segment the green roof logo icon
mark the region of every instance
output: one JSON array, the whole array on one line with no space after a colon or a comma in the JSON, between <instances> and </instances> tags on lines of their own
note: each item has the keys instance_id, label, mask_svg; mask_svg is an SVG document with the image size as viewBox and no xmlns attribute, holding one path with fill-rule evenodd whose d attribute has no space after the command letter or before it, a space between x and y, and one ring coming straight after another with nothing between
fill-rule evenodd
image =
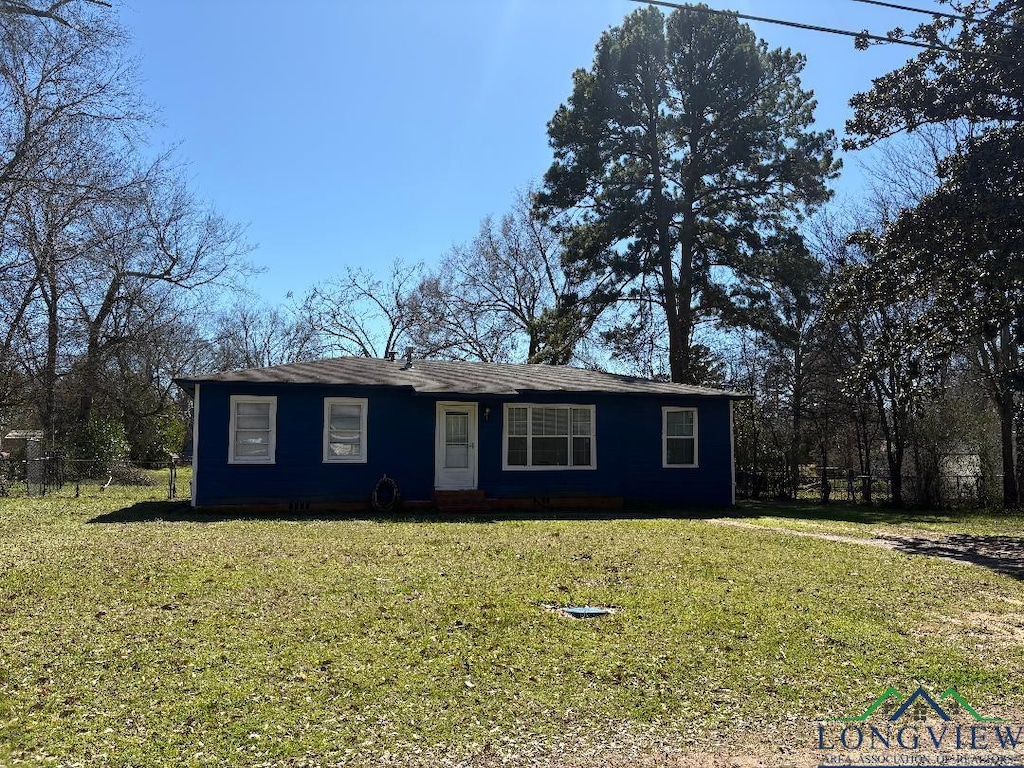
<instances>
[{"instance_id":1,"label":"green roof logo icon","mask_svg":"<svg viewBox=\"0 0 1024 768\"><path fill-rule=\"evenodd\" d=\"M962 696L952 687L947 688L936 700L922 687L918 687L913 693L906 697L895 688L890 686L871 702L862 714L854 717L838 718L833 722L866 722L880 710L886 711L895 705L895 710L885 718L891 722L906 718L922 720L932 716L947 722L952 719L948 711L955 707L969 714L975 722L996 723L1008 722L1000 718L984 717Z\"/></svg>"}]
</instances>

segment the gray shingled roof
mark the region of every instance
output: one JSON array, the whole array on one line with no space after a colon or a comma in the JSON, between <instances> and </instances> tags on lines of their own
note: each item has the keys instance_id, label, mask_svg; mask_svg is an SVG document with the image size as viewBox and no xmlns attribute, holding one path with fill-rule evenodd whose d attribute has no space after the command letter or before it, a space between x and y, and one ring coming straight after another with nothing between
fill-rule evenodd
<instances>
[{"instance_id":1,"label":"gray shingled roof","mask_svg":"<svg viewBox=\"0 0 1024 768\"><path fill-rule=\"evenodd\" d=\"M195 383L210 382L313 384L410 387L418 393L500 395L511 395L527 392L555 391L712 396L738 398L746 395L718 389L652 381L633 377L563 366L505 364L459 361L416 360L407 368L405 361L358 357L346 357L219 373L206 376L180 377L174 381L191 392Z\"/></svg>"}]
</instances>

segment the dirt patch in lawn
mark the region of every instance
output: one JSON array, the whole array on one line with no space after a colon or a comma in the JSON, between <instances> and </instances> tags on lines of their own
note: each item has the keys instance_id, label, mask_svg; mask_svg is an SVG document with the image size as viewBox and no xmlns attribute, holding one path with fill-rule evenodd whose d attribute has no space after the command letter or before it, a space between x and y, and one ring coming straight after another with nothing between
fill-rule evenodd
<instances>
[{"instance_id":1,"label":"dirt patch in lawn","mask_svg":"<svg viewBox=\"0 0 1024 768\"><path fill-rule=\"evenodd\" d=\"M818 766L818 756L811 752L781 756L777 755L744 755L712 752L688 754L643 753L617 754L604 752L599 754L564 755L532 758L528 765L537 768L789 768ZM510 765L520 765L515 762L510 763L498 758L490 760L461 764L469 768L506 768Z\"/></svg>"},{"instance_id":2,"label":"dirt patch in lawn","mask_svg":"<svg viewBox=\"0 0 1024 768\"><path fill-rule=\"evenodd\" d=\"M956 616L949 616L926 623L914 630L915 635L922 638L939 636L949 638L967 648L972 649L977 657L987 659L994 664L1013 663L1009 656L1024 644L1024 615L1012 608L1006 613L975 611L968 611Z\"/></svg>"},{"instance_id":3,"label":"dirt patch in lawn","mask_svg":"<svg viewBox=\"0 0 1024 768\"><path fill-rule=\"evenodd\" d=\"M963 625L964 631L991 637L998 642L1016 645L1024 644L1024 616L1018 613L1001 614L982 612L972 612L965 614L960 620L954 619L950 621Z\"/></svg>"}]
</instances>

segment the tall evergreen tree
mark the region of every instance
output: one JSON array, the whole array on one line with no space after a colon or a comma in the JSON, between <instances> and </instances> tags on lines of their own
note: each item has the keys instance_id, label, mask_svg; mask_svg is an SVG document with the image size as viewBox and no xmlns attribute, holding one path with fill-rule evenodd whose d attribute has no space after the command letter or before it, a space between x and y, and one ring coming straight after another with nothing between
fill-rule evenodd
<instances>
[{"instance_id":1,"label":"tall evergreen tree","mask_svg":"<svg viewBox=\"0 0 1024 768\"><path fill-rule=\"evenodd\" d=\"M697 382L702 361L696 358L694 332L701 320L714 316L728 299L726 284L745 273L751 255L761 247L762 239L804 206L820 203L830 196L825 181L836 173L832 133L811 131L815 102L799 81L805 58L786 50L771 50L737 19L704 13L697 7L678 9L667 17L654 7L636 11L600 37L592 69L575 71L573 93L548 124L555 160L546 175L537 205L545 212L575 211L576 215L566 234L567 258L595 273L614 275L619 298L643 303L648 295L665 317L669 346L669 369L673 382Z\"/></svg>"}]
</instances>

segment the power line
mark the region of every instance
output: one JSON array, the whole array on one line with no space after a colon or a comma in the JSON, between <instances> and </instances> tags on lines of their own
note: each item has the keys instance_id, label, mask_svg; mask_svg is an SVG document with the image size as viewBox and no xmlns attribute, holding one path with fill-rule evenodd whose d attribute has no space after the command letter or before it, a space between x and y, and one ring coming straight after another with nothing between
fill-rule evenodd
<instances>
[{"instance_id":1,"label":"power line","mask_svg":"<svg viewBox=\"0 0 1024 768\"><path fill-rule=\"evenodd\" d=\"M859 40L870 40L931 50L1012 64L1018 64L1016 60L1010 57L976 51L955 50L950 47L901 38L897 38L872 34L865 30L858 32L779 19L745 14L730 10L721 10L660 0L632 0L639 3L707 14L727 16L740 19L765 23L811 31L821 32L849 37Z\"/></svg>"},{"instance_id":2,"label":"power line","mask_svg":"<svg viewBox=\"0 0 1024 768\"><path fill-rule=\"evenodd\" d=\"M855 2L909 12L927 15L940 18L984 25L994 26L1009 30L1018 30L1019 26L983 18L975 19L956 14L914 7L878 0L851 0Z\"/></svg>"}]
</instances>

